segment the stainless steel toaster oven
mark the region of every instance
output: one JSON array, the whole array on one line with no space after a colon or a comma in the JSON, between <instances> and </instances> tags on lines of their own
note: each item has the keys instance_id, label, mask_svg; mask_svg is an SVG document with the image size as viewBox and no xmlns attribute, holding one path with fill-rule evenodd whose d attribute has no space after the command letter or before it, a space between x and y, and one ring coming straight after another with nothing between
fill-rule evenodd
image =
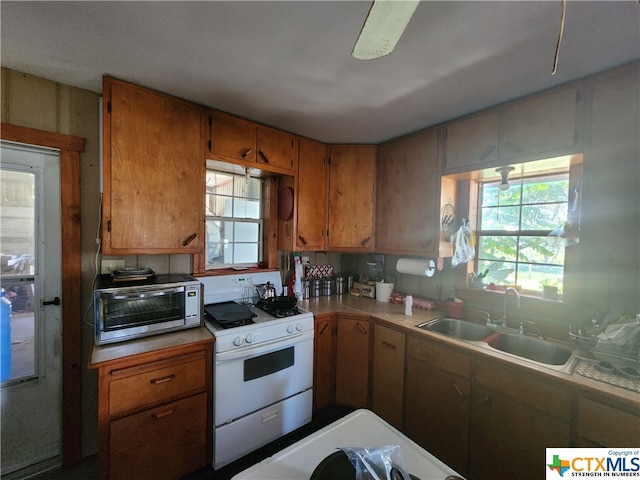
<instances>
[{"instance_id":1,"label":"stainless steel toaster oven","mask_svg":"<svg viewBox=\"0 0 640 480\"><path fill-rule=\"evenodd\" d=\"M159 275L141 281L125 282L106 276L102 276L94 293L94 311L95 343L99 345L130 340L136 338L189 328L202 326L202 283L188 275Z\"/></svg>"}]
</instances>

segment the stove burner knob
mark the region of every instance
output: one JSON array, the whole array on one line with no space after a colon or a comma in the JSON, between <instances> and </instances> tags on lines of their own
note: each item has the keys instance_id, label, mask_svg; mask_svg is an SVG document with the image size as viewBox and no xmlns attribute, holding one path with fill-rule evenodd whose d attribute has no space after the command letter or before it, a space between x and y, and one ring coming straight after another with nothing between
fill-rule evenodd
<instances>
[{"instance_id":1,"label":"stove burner knob","mask_svg":"<svg viewBox=\"0 0 640 480\"><path fill-rule=\"evenodd\" d=\"M254 334L250 333L245 337L245 341L249 344L253 342L254 342L255 338Z\"/></svg>"},{"instance_id":2,"label":"stove burner knob","mask_svg":"<svg viewBox=\"0 0 640 480\"><path fill-rule=\"evenodd\" d=\"M292 325L288 325L286 328L287 333L291 334L292 333L294 332L294 329Z\"/></svg>"},{"instance_id":3,"label":"stove burner knob","mask_svg":"<svg viewBox=\"0 0 640 480\"><path fill-rule=\"evenodd\" d=\"M236 336L233 341L233 345L238 346L240 346L242 344L243 340L240 336Z\"/></svg>"},{"instance_id":4,"label":"stove burner knob","mask_svg":"<svg viewBox=\"0 0 640 480\"><path fill-rule=\"evenodd\" d=\"M303 327L302 323L298 322L296 325L296 330L298 331L302 331Z\"/></svg>"}]
</instances>

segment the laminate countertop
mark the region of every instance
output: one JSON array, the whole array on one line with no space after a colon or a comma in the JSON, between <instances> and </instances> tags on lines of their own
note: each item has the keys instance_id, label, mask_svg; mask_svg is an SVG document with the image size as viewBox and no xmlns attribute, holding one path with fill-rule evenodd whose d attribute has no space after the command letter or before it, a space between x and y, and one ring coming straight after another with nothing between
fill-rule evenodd
<instances>
[{"instance_id":1,"label":"laminate countertop","mask_svg":"<svg viewBox=\"0 0 640 480\"><path fill-rule=\"evenodd\" d=\"M564 373L534 362L495 350L481 342L469 342L419 328L419 324L448 316L445 312L438 310L429 311L413 308L411 317L404 314L404 305L380 302L374 299L346 294L311 298L298 302L301 308L309 310L316 316L327 314L345 314L369 316L388 326L395 327L409 334L427 339L478 358L489 359L507 367L517 368L535 377L542 378L572 388L579 389L580 393L615 402L640 416L640 394L636 391L584 376L576 372L576 365L570 374ZM574 344L552 340L571 350L575 350Z\"/></svg>"}]
</instances>

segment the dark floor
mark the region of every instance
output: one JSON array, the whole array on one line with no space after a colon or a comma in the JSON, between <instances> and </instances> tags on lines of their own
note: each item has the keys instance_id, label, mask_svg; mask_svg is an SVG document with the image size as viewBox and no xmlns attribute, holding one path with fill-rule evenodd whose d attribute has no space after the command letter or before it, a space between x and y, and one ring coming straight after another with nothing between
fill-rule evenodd
<instances>
[{"instance_id":1,"label":"dark floor","mask_svg":"<svg viewBox=\"0 0 640 480\"><path fill-rule=\"evenodd\" d=\"M216 471L211 467L204 468L188 476L183 480L228 480L238 473L263 460L301 439L353 411L350 407L334 405L313 413L312 422L292 432ZM85 458L79 465L73 467L48 473L37 477L37 480L94 480L98 479L97 455Z\"/></svg>"}]
</instances>

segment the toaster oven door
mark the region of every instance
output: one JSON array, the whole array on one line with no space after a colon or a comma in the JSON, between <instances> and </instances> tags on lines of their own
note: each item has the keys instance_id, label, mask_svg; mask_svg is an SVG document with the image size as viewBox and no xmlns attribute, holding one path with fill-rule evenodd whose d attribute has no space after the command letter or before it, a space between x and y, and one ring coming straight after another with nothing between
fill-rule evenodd
<instances>
[{"instance_id":1,"label":"toaster oven door","mask_svg":"<svg viewBox=\"0 0 640 480\"><path fill-rule=\"evenodd\" d=\"M140 336L149 335L159 331L178 328L185 325L185 289L183 285L174 287L160 287L133 289L110 289L96 292L96 339L98 343L105 343L124 340Z\"/></svg>"}]
</instances>

